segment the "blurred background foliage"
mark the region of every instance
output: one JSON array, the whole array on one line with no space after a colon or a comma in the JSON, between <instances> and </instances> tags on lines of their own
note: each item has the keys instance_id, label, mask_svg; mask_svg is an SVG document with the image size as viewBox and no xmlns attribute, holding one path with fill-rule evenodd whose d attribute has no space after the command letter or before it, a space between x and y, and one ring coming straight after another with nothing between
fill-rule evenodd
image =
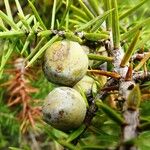
<instances>
[{"instance_id":1,"label":"blurred background foliage","mask_svg":"<svg viewBox=\"0 0 150 150\"><path fill-rule=\"evenodd\" d=\"M69 149L74 149L73 144L67 143L63 140L68 138L71 133L64 133L53 128L43 122L41 117L34 122L34 127L28 123L30 121L26 119L26 123L18 117L22 107L21 105L13 105L13 107L9 107L7 102L9 97L10 92L7 86L11 84L7 82L15 78L16 74L11 73L12 69L15 73L14 61L21 56L16 49L13 55L9 59L6 66L2 77L0 81L0 150L8 150L6 149L14 150L60 150L64 148L60 145L63 145ZM97 149L115 149L118 145L120 141L120 126L109 118L108 118L106 114L99 110L93 120L91 125L88 129L82 136L79 141L77 146L83 149L88 149L92 150ZM51 84L45 79L41 70L41 63L39 59L33 67L29 68L29 75L26 79L29 85L38 91L29 94L31 100L30 103L31 107L37 106L41 106L45 97L56 85ZM132 14L120 21L120 25L121 33L125 33L137 24L150 16L149 5L150 7L150 1L148 1L138 9ZM53 0L32 0L33 3L47 28L50 29L53 4ZM142 131L138 137L135 142L138 147L142 150L150 150L150 134L149 127L147 127L146 130ZM140 108L141 118L141 123L150 122L150 98L148 95L143 103L142 101ZM75 26L80 26L78 25L88 22L82 18L77 14L75 10L71 10L69 15L70 15L69 29L73 31L75 30ZM142 0L133 0L135 1L127 0L118 0L118 7L120 15L140 2ZM141 42L143 40L144 44L139 45L140 50L144 47L144 51L148 51L150 47L150 29L148 24L145 29L140 38ZM17 10L16 5L14 0L9 0L14 20L17 22L18 21ZM30 14L32 12L28 5L28 1L20 0L20 3L25 14ZM56 14L56 17L59 21L62 17L66 6L63 3L60 8ZM102 14L104 10L104 5L103 0L95 0L99 8L98 13ZM0 10L6 13L5 5L3 0L0 3ZM2 59L3 45L4 41L0 39L0 54ZM81 9L79 3L75 0L73 0L73 5L80 9ZM127 47L133 36L126 39ZM149 82L143 84L149 85L145 90L150 91L150 84ZM72 20L79 21L79 24L75 24ZM147 63L148 70L150 70L150 63ZM88 6L91 10L91 8L88 2ZM83 0L86 4L87 0Z\"/></svg>"}]
</instances>

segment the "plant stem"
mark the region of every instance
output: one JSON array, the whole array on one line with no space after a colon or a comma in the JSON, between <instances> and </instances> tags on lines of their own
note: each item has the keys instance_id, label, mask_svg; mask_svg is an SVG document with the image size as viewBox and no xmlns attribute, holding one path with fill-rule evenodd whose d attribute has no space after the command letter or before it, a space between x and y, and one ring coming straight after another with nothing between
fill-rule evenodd
<instances>
[{"instance_id":1,"label":"plant stem","mask_svg":"<svg viewBox=\"0 0 150 150\"><path fill-rule=\"evenodd\" d=\"M41 56L42 53L54 42L58 39L58 35L55 36L41 48L34 56L27 65L26 68L30 66L32 65L30 64L33 64L39 56Z\"/></svg>"},{"instance_id":2,"label":"plant stem","mask_svg":"<svg viewBox=\"0 0 150 150\"><path fill-rule=\"evenodd\" d=\"M110 13L107 18L106 21L107 32L108 31L110 31L112 27L112 13ZM105 9L106 11L111 10L111 0L104 0Z\"/></svg>"},{"instance_id":3,"label":"plant stem","mask_svg":"<svg viewBox=\"0 0 150 150\"><path fill-rule=\"evenodd\" d=\"M95 18L94 17L94 15L92 13L82 1L83 0L78 0L78 1L80 5L86 13L90 18L91 19Z\"/></svg>"},{"instance_id":4,"label":"plant stem","mask_svg":"<svg viewBox=\"0 0 150 150\"><path fill-rule=\"evenodd\" d=\"M45 31L46 29L46 27L43 22L41 18L38 13L38 12L35 7L32 3L32 2L28 0L30 6L35 16L39 22L41 26Z\"/></svg>"},{"instance_id":5,"label":"plant stem","mask_svg":"<svg viewBox=\"0 0 150 150\"><path fill-rule=\"evenodd\" d=\"M133 53L137 42L140 36L140 30L138 30L130 45L122 60L120 65L121 67L125 67L125 64L126 66L129 61Z\"/></svg>"},{"instance_id":6,"label":"plant stem","mask_svg":"<svg viewBox=\"0 0 150 150\"><path fill-rule=\"evenodd\" d=\"M113 43L114 49L118 49L120 46L120 37L119 22L118 11L117 0L111 0L112 2L112 8L116 9L112 12L112 27L113 39Z\"/></svg>"},{"instance_id":7,"label":"plant stem","mask_svg":"<svg viewBox=\"0 0 150 150\"><path fill-rule=\"evenodd\" d=\"M56 4L57 0L54 0L52 12L52 17L51 24L51 28L53 31L55 23L56 9Z\"/></svg>"},{"instance_id":8,"label":"plant stem","mask_svg":"<svg viewBox=\"0 0 150 150\"><path fill-rule=\"evenodd\" d=\"M8 16L12 21L13 19L10 7L9 2L8 0L4 0L6 11Z\"/></svg>"},{"instance_id":9,"label":"plant stem","mask_svg":"<svg viewBox=\"0 0 150 150\"><path fill-rule=\"evenodd\" d=\"M89 55L88 53L88 58L91 60L101 60L109 62L112 62L113 60L113 58L111 57L101 55L90 53Z\"/></svg>"}]
</instances>

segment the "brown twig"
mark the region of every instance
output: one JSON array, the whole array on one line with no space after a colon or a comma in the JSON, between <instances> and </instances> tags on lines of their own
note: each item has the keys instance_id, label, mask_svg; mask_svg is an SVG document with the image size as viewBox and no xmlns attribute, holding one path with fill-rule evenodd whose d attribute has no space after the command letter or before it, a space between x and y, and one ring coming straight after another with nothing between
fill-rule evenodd
<instances>
[{"instance_id":1,"label":"brown twig","mask_svg":"<svg viewBox=\"0 0 150 150\"><path fill-rule=\"evenodd\" d=\"M121 78L120 74L116 73L117 72L112 72L101 70L88 70L88 72L96 74L105 76L110 77L117 79L120 79Z\"/></svg>"},{"instance_id":2,"label":"brown twig","mask_svg":"<svg viewBox=\"0 0 150 150\"><path fill-rule=\"evenodd\" d=\"M34 93L38 91L35 87L34 89L31 85L30 87L29 83L28 76L32 76L31 75L26 68L25 70L24 58L17 58L14 63L13 61L14 67L14 68L9 71L8 69L7 72L11 72L12 77L11 78L7 83L8 84L3 84L2 86L6 86L7 85L7 90L9 95L8 106L11 107L15 106L16 105L20 105L22 106L22 110L19 113L18 117L22 123L21 128L23 133L27 131L28 127L26 126L31 125L33 129L35 125L35 120L40 116L41 112L39 108L37 107L32 107L31 102L32 97L31 99L30 93Z\"/></svg>"}]
</instances>

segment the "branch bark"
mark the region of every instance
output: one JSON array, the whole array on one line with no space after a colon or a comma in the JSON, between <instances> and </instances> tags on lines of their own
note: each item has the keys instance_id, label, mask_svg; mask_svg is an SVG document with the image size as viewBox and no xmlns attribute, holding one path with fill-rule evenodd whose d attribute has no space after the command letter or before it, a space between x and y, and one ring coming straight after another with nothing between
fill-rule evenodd
<instances>
[{"instance_id":1,"label":"branch bark","mask_svg":"<svg viewBox=\"0 0 150 150\"><path fill-rule=\"evenodd\" d=\"M121 67L120 65L124 55L124 52L122 48L120 47L119 49L115 49L111 48L114 46L110 45L111 50L113 58L115 58L113 62L114 69L112 70L120 74L121 78L119 80L118 78L119 86L119 93L121 98L125 100L125 102L123 106L123 116L126 123L126 124L122 126L122 135L121 144L118 149L121 150L137 150L137 147L131 144L132 145L126 145L125 142L129 141L137 137L138 133L137 128L139 125L139 111L138 107L137 109L130 110L132 109L128 108L127 104L126 100L127 101L129 95L132 88L135 84L135 81L133 81L136 79L140 77L141 79L141 74L139 75L134 75L134 80L132 80L128 81L125 80L128 70L128 65L124 67ZM101 93L101 97L103 97L104 93L105 92ZM114 84L113 83L112 81L110 85Z\"/></svg>"}]
</instances>

